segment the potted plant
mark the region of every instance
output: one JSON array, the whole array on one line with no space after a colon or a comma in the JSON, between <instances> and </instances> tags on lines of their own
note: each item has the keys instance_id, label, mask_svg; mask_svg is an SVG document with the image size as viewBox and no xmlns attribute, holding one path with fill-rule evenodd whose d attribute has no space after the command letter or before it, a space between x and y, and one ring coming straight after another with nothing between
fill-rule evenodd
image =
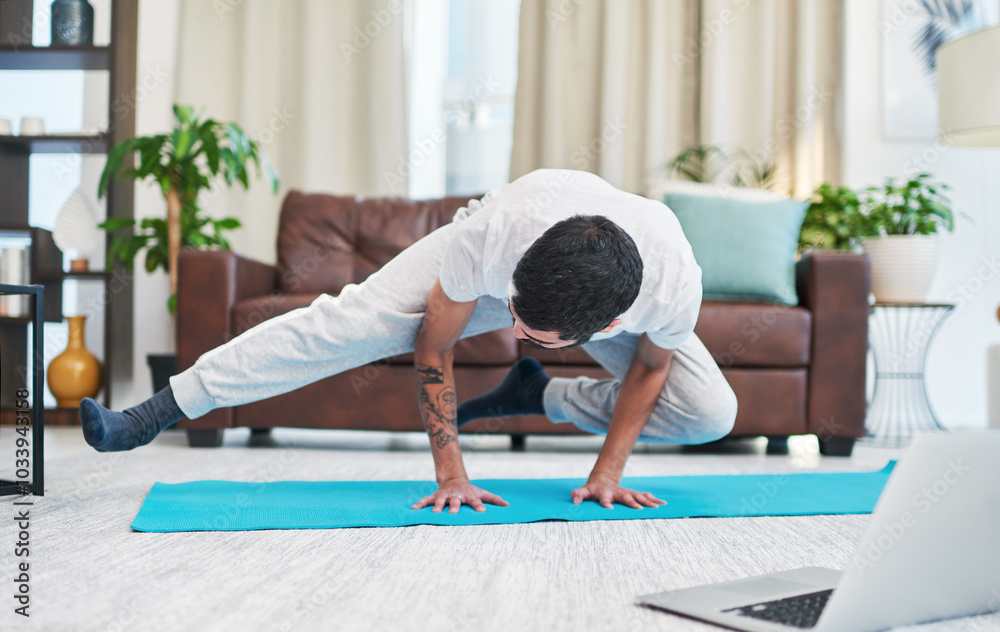
<instances>
[{"instance_id":1,"label":"potted plant","mask_svg":"<svg viewBox=\"0 0 1000 632\"><path fill-rule=\"evenodd\" d=\"M809 249L838 250L852 251L858 244L861 220L860 215L860 203L857 193L846 187L834 187L828 183L822 183L815 191L805 215L799 238L799 252Z\"/></svg>"},{"instance_id":2,"label":"potted plant","mask_svg":"<svg viewBox=\"0 0 1000 632\"><path fill-rule=\"evenodd\" d=\"M944 193L948 185L931 182L929 174L921 174L900 183L889 177L882 187L869 187L857 218L864 252L870 256L872 268L872 290L878 302L923 302L926 298L936 267L939 249L937 234L941 229L953 230L954 222L949 200Z\"/></svg>"},{"instance_id":3,"label":"potted plant","mask_svg":"<svg viewBox=\"0 0 1000 632\"><path fill-rule=\"evenodd\" d=\"M132 138L119 143L111 149L99 182L98 195L103 198L113 177L152 181L158 184L166 203L166 217L146 217L138 222L132 218L112 217L99 224L101 228L116 235L108 252L108 267L116 258L131 270L139 253L145 251L144 266L149 273L161 268L170 275L170 296L166 304L172 314L176 308L177 258L181 248L230 248L223 233L241 226L238 219L231 217L216 219L204 214L198 200L199 194L217 185L220 175L227 186L238 183L245 189L249 188L251 162L255 166L258 177L265 176L276 194L280 179L263 149L235 123L224 123L211 119L199 119L191 106L173 105L176 124L171 133ZM134 155L136 159L126 164L126 159Z\"/></svg>"},{"instance_id":4,"label":"potted plant","mask_svg":"<svg viewBox=\"0 0 1000 632\"><path fill-rule=\"evenodd\" d=\"M776 188L776 164L767 160L758 160L745 150L741 149L728 150L716 145L694 145L674 156L659 172L669 178L678 177L696 183L712 183L733 187L771 189Z\"/></svg>"}]
</instances>

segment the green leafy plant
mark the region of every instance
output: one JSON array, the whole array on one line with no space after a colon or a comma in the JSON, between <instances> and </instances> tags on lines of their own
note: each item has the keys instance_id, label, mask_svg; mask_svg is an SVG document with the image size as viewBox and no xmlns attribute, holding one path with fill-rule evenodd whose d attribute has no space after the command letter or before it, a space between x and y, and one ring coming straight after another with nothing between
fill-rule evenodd
<instances>
[{"instance_id":1,"label":"green leafy plant","mask_svg":"<svg viewBox=\"0 0 1000 632\"><path fill-rule=\"evenodd\" d=\"M942 227L950 232L954 227L954 218L950 201L943 192L949 188L945 184L932 182L930 174L920 174L910 179L899 182L889 177L881 187L869 187L859 214L858 223L859 237L875 237L889 235L929 235L937 233Z\"/></svg>"},{"instance_id":2,"label":"green leafy plant","mask_svg":"<svg viewBox=\"0 0 1000 632\"><path fill-rule=\"evenodd\" d=\"M725 184L731 186L771 189L775 186L776 166L771 161L755 159L749 152L742 149L728 150L716 145L696 145L686 149L667 162L663 169L669 177L679 177L693 182Z\"/></svg>"},{"instance_id":3,"label":"green leafy plant","mask_svg":"<svg viewBox=\"0 0 1000 632\"><path fill-rule=\"evenodd\" d=\"M856 244L860 235L860 200L853 190L846 187L834 187L828 183L823 183L816 189L806 212L799 239L799 251L809 248L833 250L851 250Z\"/></svg>"},{"instance_id":4,"label":"green leafy plant","mask_svg":"<svg viewBox=\"0 0 1000 632\"><path fill-rule=\"evenodd\" d=\"M769 189L773 190L777 184L777 167L773 162L755 160L748 152L742 151L736 157L736 167L733 177L733 186L754 188Z\"/></svg>"},{"instance_id":5,"label":"green leafy plant","mask_svg":"<svg viewBox=\"0 0 1000 632\"><path fill-rule=\"evenodd\" d=\"M257 177L266 176L274 193L278 192L279 176L263 149L235 123L222 123L212 119L199 120L191 106L174 105L173 110L177 123L172 133L132 138L119 143L111 149L99 182L98 195L104 197L112 178L153 181L158 184L167 204L166 217L143 219L137 223L133 218L111 217L98 226L116 235L108 252L108 266L116 259L131 269L139 253L145 251L144 268L151 273L159 267L169 273L171 294L167 308L172 312L176 309L177 257L180 248L230 248L223 232L240 227L240 221L232 217L215 219L204 214L198 202L199 194L213 186L213 179L221 175L228 187L238 182L245 190L249 188L251 162L256 168ZM134 159L127 164L125 160L134 155Z\"/></svg>"},{"instance_id":6,"label":"green leafy plant","mask_svg":"<svg viewBox=\"0 0 1000 632\"><path fill-rule=\"evenodd\" d=\"M692 182L709 183L714 182L719 175L723 172L730 159L727 154L721 147L712 145L697 145L688 148L669 161L666 166L667 173L672 176L679 176Z\"/></svg>"}]
</instances>

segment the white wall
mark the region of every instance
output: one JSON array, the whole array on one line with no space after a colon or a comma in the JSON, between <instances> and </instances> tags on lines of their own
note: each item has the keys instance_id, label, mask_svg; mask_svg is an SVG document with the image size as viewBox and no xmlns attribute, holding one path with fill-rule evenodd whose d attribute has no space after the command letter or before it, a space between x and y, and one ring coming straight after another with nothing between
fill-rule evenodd
<instances>
[{"instance_id":1,"label":"white wall","mask_svg":"<svg viewBox=\"0 0 1000 632\"><path fill-rule=\"evenodd\" d=\"M933 342L927 358L927 384L930 401L944 424L951 427L986 425L987 393L986 360L988 346L1000 342L1000 330L995 313L1000 300L1000 276L983 265L997 254L1000 235L999 202L996 194L1000 181L1000 149L973 149L943 146L936 142L893 142L884 140L882 114L882 6L881 0L847 0L845 27L845 85L842 170L844 185L855 187L880 184L885 176L912 175L914 168L934 174L935 178L950 185L955 210L968 217L957 221L955 232L941 237L941 260L929 301L960 303Z\"/></svg>"},{"instance_id":2,"label":"white wall","mask_svg":"<svg viewBox=\"0 0 1000 632\"><path fill-rule=\"evenodd\" d=\"M136 135L148 135L165 132L173 127L174 75L180 0L141 0L139 6L136 105ZM145 357L151 353L171 353L175 350L172 331L172 322L166 308L166 301L169 294L169 281L165 272L146 273L138 261L134 278L134 305L133 376L131 380L112 385L113 407L119 409L133 405L150 396L153 390ZM137 184L135 190L135 218L165 215L165 203L158 189L145 184Z\"/></svg>"}]
</instances>

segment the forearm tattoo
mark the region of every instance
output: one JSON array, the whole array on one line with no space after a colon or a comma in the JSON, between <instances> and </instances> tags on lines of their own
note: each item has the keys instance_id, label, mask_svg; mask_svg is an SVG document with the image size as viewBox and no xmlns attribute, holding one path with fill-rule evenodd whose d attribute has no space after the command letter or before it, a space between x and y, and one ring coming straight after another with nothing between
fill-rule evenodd
<instances>
[{"instance_id":1,"label":"forearm tattoo","mask_svg":"<svg viewBox=\"0 0 1000 632\"><path fill-rule=\"evenodd\" d=\"M417 363L416 368L416 383L421 414L425 429L438 448L442 448L457 440L457 411L456 407L457 397L454 387L450 386L436 390L433 394L428 391L427 385L438 385L444 383L444 374L443 367L436 367Z\"/></svg>"},{"instance_id":2,"label":"forearm tattoo","mask_svg":"<svg viewBox=\"0 0 1000 632\"><path fill-rule=\"evenodd\" d=\"M418 385L423 384L442 384L444 380L444 375L443 370L444 369L421 364L416 364L417 376L417 381Z\"/></svg>"}]
</instances>

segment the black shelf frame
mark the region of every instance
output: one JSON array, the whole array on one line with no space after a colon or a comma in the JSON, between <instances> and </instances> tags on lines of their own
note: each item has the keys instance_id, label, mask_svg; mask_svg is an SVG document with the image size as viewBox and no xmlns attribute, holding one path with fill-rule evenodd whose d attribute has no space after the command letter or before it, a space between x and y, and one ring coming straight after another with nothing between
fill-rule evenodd
<instances>
[{"instance_id":1,"label":"black shelf frame","mask_svg":"<svg viewBox=\"0 0 1000 632\"><path fill-rule=\"evenodd\" d=\"M33 356L32 371L32 425L31 460L31 482L26 484L17 479L13 481L0 479L0 496L19 494L40 496L44 496L44 408L43 403L44 395L43 372L44 329L42 317L44 310L44 286L40 285L23 286L0 284L0 294L32 296L33 320L32 352ZM0 375L0 388L9 389L9 377L6 381ZM14 425L12 429L15 433L18 426Z\"/></svg>"},{"instance_id":2,"label":"black shelf frame","mask_svg":"<svg viewBox=\"0 0 1000 632\"><path fill-rule=\"evenodd\" d=\"M0 70L77 70L94 71L110 69L111 50L109 46L49 47L38 47L27 45L0 45Z\"/></svg>"},{"instance_id":3,"label":"black shelf frame","mask_svg":"<svg viewBox=\"0 0 1000 632\"><path fill-rule=\"evenodd\" d=\"M0 136L0 148L30 154L106 154L109 148L108 134L86 135L70 135L50 134L37 136L26 136L6 135Z\"/></svg>"},{"instance_id":4,"label":"black shelf frame","mask_svg":"<svg viewBox=\"0 0 1000 632\"><path fill-rule=\"evenodd\" d=\"M106 154L114 145L135 135L135 96L137 65L138 0L110 0L111 38L108 46L58 46L40 47L31 45L33 5L44 0L0 0L0 70L74 70L107 72L109 80L107 122L108 131L94 135L54 134L35 136L0 136L0 223L20 229L33 231L32 260L48 260L53 251L59 255L59 268L37 269L29 282L48 285L47 322L62 321L62 281L73 279L88 282L107 282L121 273L125 280L132 278L118 261L107 270L82 273L62 270L61 259L49 232L30 227L28 220L28 188L30 155L35 154ZM110 403L113 384L132 380L132 370L134 286L127 280L106 306L104 312L104 400ZM128 178L111 181L107 196L107 217L133 217L134 186ZM14 340L18 326L26 330L26 321L0 317L0 339L7 335ZM13 411L5 404L0 411L0 417L7 420ZM44 253L35 253L35 243L41 244ZM106 235L106 247L111 248L112 236ZM19 340L27 342L22 333Z\"/></svg>"},{"instance_id":5,"label":"black shelf frame","mask_svg":"<svg viewBox=\"0 0 1000 632\"><path fill-rule=\"evenodd\" d=\"M104 271L85 271L75 272L69 271L71 272L66 272L62 275L63 280L106 280L108 277L108 273Z\"/></svg>"}]
</instances>

